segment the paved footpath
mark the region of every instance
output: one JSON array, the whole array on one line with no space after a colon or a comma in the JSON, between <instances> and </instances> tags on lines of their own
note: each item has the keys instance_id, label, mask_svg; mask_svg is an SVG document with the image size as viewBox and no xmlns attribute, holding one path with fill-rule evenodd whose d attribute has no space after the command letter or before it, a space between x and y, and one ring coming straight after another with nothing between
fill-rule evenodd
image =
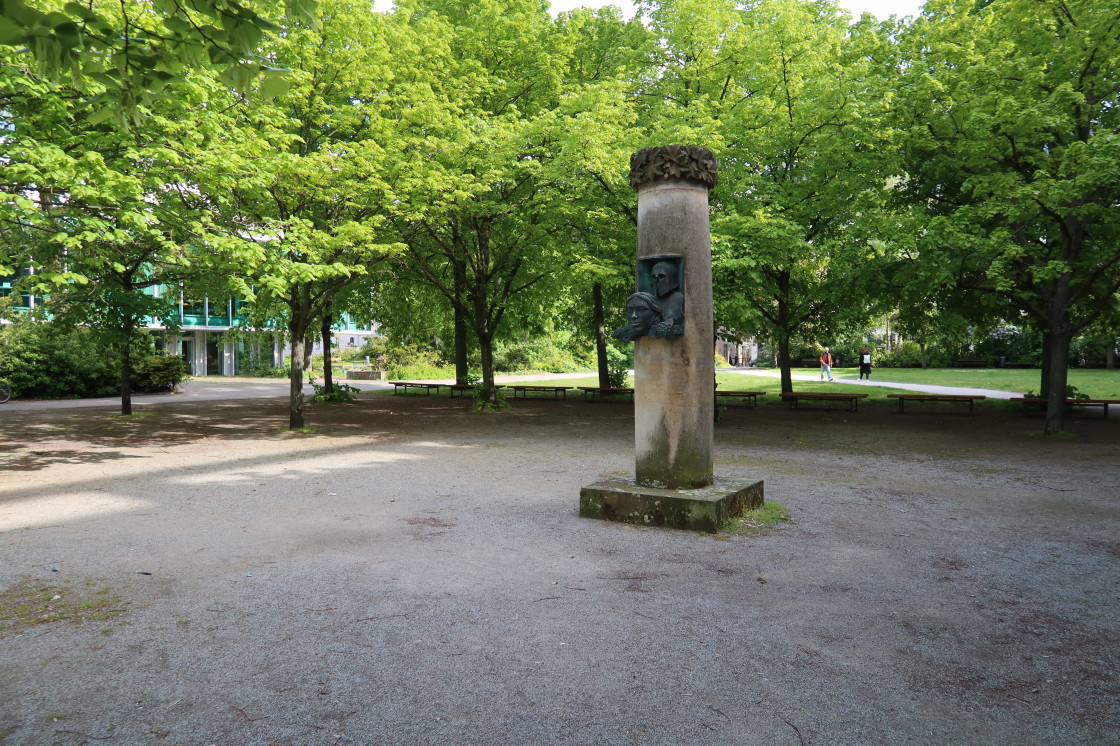
<instances>
[{"instance_id":1,"label":"paved footpath","mask_svg":"<svg viewBox=\"0 0 1120 746\"><path fill-rule=\"evenodd\" d=\"M1019 392L1012 392L990 389L967 387L953 387L924 384L895 382L874 379L865 384L936 394L982 395L989 398L1006 399L1023 395ZM780 378L780 372L775 369L737 369L721 368L722 372L734 372L746 375ZM792 374L793 380L808 381L820 381L819 374L799 374ZM860 385L859 379L851 379L836 377L838 382Z\"/></svg>"},{"instance_id":2,"label":"paved footpath","mask_svg":"<svg viewBox=\"0 0 1120 746\"><path fill-rule=\"evenodd\" d=\"M133 406L161 403L187 403L287 396L290 384L284 379L233 379L216 377L194 377L174 393L133 395ZM0 415L4 411L101 407L119 408L121 398L115 397L51 400L14 400L0 406ZM1008 399L1021 393L978 388L952 387L874 380L871 385L938 394L974 394L1000 399ZM590 373L542 373L538 374L502 375L495 378L500 383L510 383L522 381L586 378ZM751 368L747 369L721 368L720 371L755 376L780 378L778 370ZM390 384L386 381L341 381L364 391L390 389ZM819 375L793 373L793 379L803 381L819 381ZM841 382L859 384L858 379L837 378ZM310 386L304 386L304 393L309 396L313 391ZM433 380L433 382L452 383L450 379Z\"/></svg>"}]
</instances>

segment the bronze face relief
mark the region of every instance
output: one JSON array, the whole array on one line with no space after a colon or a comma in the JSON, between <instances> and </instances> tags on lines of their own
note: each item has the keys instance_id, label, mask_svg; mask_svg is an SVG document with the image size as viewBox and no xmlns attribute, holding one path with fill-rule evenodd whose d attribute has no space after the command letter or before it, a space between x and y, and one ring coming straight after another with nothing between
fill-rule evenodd
<instances>
[{"instance_id":1,"label":"bronze face relief","mask_svg":"<svg viewBox=\"0 0 1120 746\"><path fill-rule=\"evenodd\" d=\"M638 291L628 298L626 314L628 324L614 332L614 338L624 341L632 341L643 336L672 339L679 337L684 333L684 297L682 289L683 256L667 255L643 258L638 261Z\"/></svg>"}]
</instances>

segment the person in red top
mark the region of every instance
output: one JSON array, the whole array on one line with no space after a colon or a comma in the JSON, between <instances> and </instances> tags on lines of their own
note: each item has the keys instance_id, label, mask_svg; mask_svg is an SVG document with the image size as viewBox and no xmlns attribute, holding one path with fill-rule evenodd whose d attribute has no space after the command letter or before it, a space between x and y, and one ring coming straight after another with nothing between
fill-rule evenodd
<instances>
[{"instance_id":1,"label":"person in red top","mask_svg":"<svg viewBox=\"0 0 1120 746\"><path fill-rule=\"evenodd\" d=\"M833 358L828 347L825 347L819 358L821 369L821 380L825 380L826 376L829 382L833 382L833 377L831 371L831 367L833 363Z\"/></svg>"}]
</instances>

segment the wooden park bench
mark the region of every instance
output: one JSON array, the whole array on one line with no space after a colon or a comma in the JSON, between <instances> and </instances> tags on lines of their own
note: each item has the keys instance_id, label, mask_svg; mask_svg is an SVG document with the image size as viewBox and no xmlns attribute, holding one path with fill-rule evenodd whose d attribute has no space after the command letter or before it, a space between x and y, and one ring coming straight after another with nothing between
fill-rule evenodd
<instances>
[{"instance_id":1,"label":"wooden park bench","mask_svg":"<svg viewBox=\"0 0 1120 746\"><path fill-rule=\"evenodd\" d=\"M551 392L554 399L566 399L566 392L572 388L565 386L518 384L516 385L505 385L504 388L510 388L514 393L514 399L518 398L519 393L521 398L525 400L527 392L531 391L538 392Z\"/></svg>"},{"instance_id":2,"label":"wooden park bench","mask_svg":"<svg viewBox=\"0 0 1120 746\"><path fill-rule=\"evenodd\" d=\"M893 398L898 400L898 410L901 415L904 411L904 405L905 401L920 402L968 402L970 415L974 415L974 401L987 399L985 395L957 395L922 393L906 394L892 393L887 395L888 398Z\"/></svg>"},{"instance_id":3,"label":"wooden park bench","mask_svg":"<svg viewBox=\"0 0 1120 746\"><path fill-rule=\"evenodd\" d=\"M595 401L597 396L608 397L622 397L633 401L634 388L620 388L598 387L581 386L577 388L583 392L585 401Z\"/></svg>"},{"instance_id":4,"label":"wooden park bench","mask_svg":"<svg viewBox=\"0 0 1120 746\"><path fill-rule=\"evenodd\" d=\"M447 386L450 390L451 397L454 397L457 392L461 395L465 396L469 393L472 393L475 388L473 384L461 384L457 383L455 384L451 384Z\"/></svg>"},{"instance_id":5,"label":"wooden park bench","mask_svg":"<svg viewBox=\"0 0 1120 746\"><path fill-rule=\"evenodd\" d=\"M388 382L394 386L394 394L402 390L407 391L409 389L424 389L428 395L434 391L438 396L440 388L448 386L447 384L443 384L422 382L394 381Z\"/></svg>"},{"instance_id":6,"label":"wooden park bench","mask_svg":"<svg viewBox=\"0 0 1120 746\"><path fill-rule=\"evenodd\" d=\"M746 403L737 406L745 406L753 408L757 406L757 397L765 395L766 391L722 391L716 390L715 394L717 403L721 403L727 406L736 406L736 405L726 401L722 402L719 401L722 396L734 400L739 399Z\"/></svg>"},{"instance_id":7,"label":"wooden park bench","mask_svg":"<svg viewBox=\"0 0 1120 746\"><path fill-rule=\"evenodd\" d=\"M1105 419L1109 416L1108 409L1109 405L1120 405L1120 400L1114 399L1084 399L1068 398L1064 401L1067 407L1073 407L1081 405L1088 406L1098 406L1102 407ZM1048 397L1013 397L1008 400L1015 402L1020 402L1027 406L1033 405L1043 409L1047 405Z\"/></svg>"},{"instance_id":8,"label":"wooden park bench","mask_svg":"<svg viewBox=\"0 0 1120 746\"><path fill-rule=\"evenodd\" d=\"M858 400L868 398L869 394L861 393L819 392L784 392L779 395L784 400L790 402L791 409L797 408L797 401L822 401L826 402L849 401L849 411L858 411Z\"/></svg>"},{"instance_id":9,"label":"wooden park bench","mask_svg":"<svg viewBox=\"0 0 1120 746\"><path fill-rule=\"evenodd\" d=\"M974 367L983 368L988 367L988 360L985 358L960 358L955 361L954 366L959 368L968 367Z\"/></svg>"}]
</instances>

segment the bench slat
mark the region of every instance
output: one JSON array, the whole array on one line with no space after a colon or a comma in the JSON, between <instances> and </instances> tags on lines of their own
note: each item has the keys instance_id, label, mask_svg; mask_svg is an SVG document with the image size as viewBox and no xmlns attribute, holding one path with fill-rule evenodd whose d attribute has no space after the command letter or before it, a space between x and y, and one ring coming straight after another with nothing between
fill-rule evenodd
<instances>
[{"instance_id":1,"label":"bench slat","mask_svg":"<svg viewBox=\"0 0 1120 746\"><path fill-rule=\"evenodd\" d=\"M449 386L448 384L442 384L404 381L389 381L394 387L394 395L400 390L407 390L411 388L420 389L424 389L429 396L434 389L438 396L440 387Z\"/></svg>"},{"instance_id":2,"label":"bench slat","mask_svg":"<svg viewBox=\"0 0 1120 746\"><path fill-rule=\"evenodd\" d=\"M718 403L719 397L727 397L741 399L745 399L747 403L744 405L733 405L725 401L724 406L745 406L751 408L757 407L757 397L765 395L765 391L728 390L723 391L716 389L715 396Z\"/></svg>"},{"instance_id":3,"label":"bench slat","mask_svg":"<svg viewBox=\"0 0 1120 746\"><path fill-rule=\"evenodd\" d=\"M1109 405L1120 405L1120 400L1116 399L1081 399L1067 398L1064 403L1068 407L1080 405L1097 406L1102 407L1103 413L1106 420L1109 416ZM1011 397L1009 401L1027 404L1045 405L1048 401L1048 397Z\"/></svg>"},{"instance_id":4,"label":"bench slat","mask_svg":"<svg viewBox=\"0 0 1120 746\"><path fill-rule=\"evenodd\" d=\"M605 396L616 395L626 396L633 400L634 388L618 388L600 387L580 386L576 388L584 392L584 401L595 401L597 395L601 395Z\"/></svg>"},{"instance_id":5,"label":"bench slat","mask_svg":"<svg viewBox=\"0 0 1120 746\"><path fill-rule=\"evenodd\" d=\"M566 393L573 387L563 386L521 384L513 385L508 384L503 387L513 390L515 400L520 391L522 399L526 398L526 392L530 391L551 392L554 394L554 399L562 398L566 400Z\"/></svg>"},{"instance_id":6,"label":"bench slat","mask_svg":"<svg viewBox=\"0 0 1120 746\"><path fill-rule=\"evenodd\" d=\"M862 393L821 392L784 392L779 395L782 399L790 402L791 409L796 407L797 400L842 401L848 401L850 406L850 411L858 411L858 400L868 398L868 394Z\"/></svg>"},{"instance_id":7,"label":"bench slat","mask_svg":"<svg viewBox=\"0 0 1120 746\"><path fill-rule=\"evenodd\" d=\"M949 402L968 402L970 415L974 415L974 405L975 401L987 399L986 395L956 394L942 394L922 393L906 394L890 393L886 397L897 399L899 406L898 410L901 415L904 411L904 405L905 401L912 401L921 402L925 401L934 402L944 401Z\"/></svg>"}]
</instances>

